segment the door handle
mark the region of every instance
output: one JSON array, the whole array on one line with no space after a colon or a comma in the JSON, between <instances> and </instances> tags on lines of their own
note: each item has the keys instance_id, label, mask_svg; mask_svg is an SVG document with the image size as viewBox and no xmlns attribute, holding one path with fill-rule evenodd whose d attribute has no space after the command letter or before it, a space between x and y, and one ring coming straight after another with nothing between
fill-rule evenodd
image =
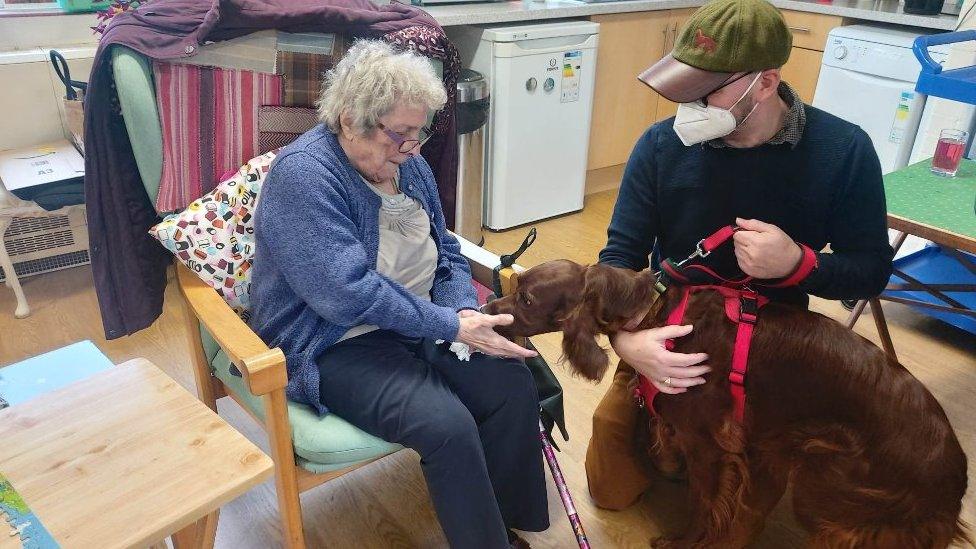
<instances>
[{"instance_id":1,"label":"door handle","mask_svg":"<svg viewBox=\"0 0 976 549\"><path fill-rule=\"evenodd\" d=\"M812 29L808 27L788 26L788 29L795 32L804 33L809 33L813 30Z\"/></svg>"}]
</instances>

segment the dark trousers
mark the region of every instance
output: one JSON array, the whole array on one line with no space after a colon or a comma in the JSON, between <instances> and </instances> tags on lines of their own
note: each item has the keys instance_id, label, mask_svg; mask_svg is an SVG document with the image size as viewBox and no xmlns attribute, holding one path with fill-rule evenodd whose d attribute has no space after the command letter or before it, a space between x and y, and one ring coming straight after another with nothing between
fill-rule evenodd
<instances>
[{"instance_id":1,"label":"dark trousers","mask_svg":"<svg viewBox=\"0 0 976 549\"><path fill-rule=\"evenodd\" d=\"M544 531L549 524L545 481L538 428L539 409L537 393L531 373L521 361L474 354L470 361L461 361L443 345L434 345L432 341L407 338L390 331L376 331L335 344L319 358L321 402L352 425L387 441L401 444L418 452L434 508L450 545L455 548L508 548L506 527L529 531Z\"/></svg>"}]
</instances>

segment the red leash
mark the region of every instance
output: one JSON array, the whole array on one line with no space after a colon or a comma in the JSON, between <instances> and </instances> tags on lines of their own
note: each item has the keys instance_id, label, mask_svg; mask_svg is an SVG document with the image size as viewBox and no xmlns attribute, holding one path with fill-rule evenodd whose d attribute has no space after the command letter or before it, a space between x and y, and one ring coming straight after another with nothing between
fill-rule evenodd
<instances>
[{"instance_id":1,"label":"red leash","mask_svg":"<svg viewBox=\"0 0 976 549\"><path fill-rule=\"evenodd\" d=\"M698 242L695 253L677 264L667 259L662 265L662 270L673 280L682 284L682 295L678 304L669 314L666 325L680 325L686 313L691 294L698 291L717 291L725 297L725 315L737 325L729 378L732 397L734 418L741 423L744 417L745 401L745 385L751 341L755 325L758 321L758 312L769 300L747 286L754 278L747 276L739 280L725 279L707 267L699 265L684 266L691 259L706 257L731 238L740 228L733 226L726 226ZM800 264L792 275L774 282L763 282L767 287L782 287L796 285L805 278L817 265L816 255L811 248L801 244L803 254ZM654 397L660 392L647 378L641 375L634 395L641 406L646 405L652 414L656 414L653 404ZM686 274L685 270L693 270L706 275L714 281L710 284L694 284ZM674 340L666 340L665 347L669 350L674 349Z\"/></svg>"}]
</instances>

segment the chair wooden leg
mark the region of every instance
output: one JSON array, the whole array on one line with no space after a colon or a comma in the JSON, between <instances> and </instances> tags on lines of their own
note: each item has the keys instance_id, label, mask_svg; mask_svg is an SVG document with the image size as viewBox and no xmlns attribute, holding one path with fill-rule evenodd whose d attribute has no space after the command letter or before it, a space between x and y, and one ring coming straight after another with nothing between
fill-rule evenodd
<instances>
[{"instance_id":1,"label":"chair wooden leg","mask_svg":"<svg viewBox=\"0 0 976 549\"><path fill-rule=\"evenodd\" d=\"M275 480L277 496L282 522L282 528L285 546L291 549L305 549L305 544L294 453L291 430L288 419L286 398L283 389L276 389L263 396L267 417L266 421L272 452L272 457L275 464Z\"/></svg>"},{"instance_id":2,"label":"chair wooden leg","mask_svg":"<svg viewBox=\"0 0 976 549\"><path fill-rule=\"evenodd\" d=\"M213 549L215 540L219 511L215 511L175 533L171 537L174 549Z\"/></svg>"},{"instance_id":3,"label":"chair wooden leg","mask_svg":"<svg viewBox=\"0 0 976 549\"><path fill-rule=\"evenodd\" d=\"M849 329L853 329L858 319L862 314L864 309L868 302L867 300L859 300L849 316L847 320L846 325Z\"/></svg>"},{"instance_id":4,"label":"chair wooden leg","mask_svg":"<svg viewBox=\"0 0 976 549\"><path fill-rule=\"evenodd\" d=\"M884 350L888 356L897 361L897 356L894 348L879 299L874 298L870 300L871 310L882 345Z\"/></svg>"},{"instance_id":5,"label":"chair wooden leg","mask_svg":"<svg viewBox=\"0 0 976 549\"><path fill-rule=\"evenodd\" d=\"M886 353L897 360L880 304L879 298L873 298L869 300L859 300L849 316L846 324L849 329L853 329L856 322L866 306L870 303L873 317ZM893 250L896 254L906 240L908 233L904 232L897 232L892 243Z\"/></svg>"}]
</instances>

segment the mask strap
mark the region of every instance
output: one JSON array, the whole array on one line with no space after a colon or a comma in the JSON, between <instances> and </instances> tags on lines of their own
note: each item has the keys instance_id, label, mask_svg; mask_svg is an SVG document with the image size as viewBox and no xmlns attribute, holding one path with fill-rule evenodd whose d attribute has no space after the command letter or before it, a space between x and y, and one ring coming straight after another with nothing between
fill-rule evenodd
<instances>
[{"instance_id":1,"label":"mask strap","mask_svg":"<svg viewBox=\"0 0 976 549\"><path fill-rule=\"evenodd\" d=\"M756 76L752 82L739 99L731 106L727 110L731 111L735 106L745 98L758 81L762 74L761 70ZM756 108L754 106L753 110ZM750 111L750 116L752 112Z\"/></svg>"},{"instance_id":2,"label":"mask strap","mask_svg":"<svg viewBox=\"0 0 976 549\"><path fill-rule=\"evenodd\" d=\"M731 109L735 107L751 90L755 84L758 80L762 73L760 72L753 81L739 100L738 100L728 109L731 114ZM755 103L753 107L741 121L736 123L736 128L741 127L748 119L754 112L758 106L758 103Z\"/></svg>"},{"instance_id":3,"label":"mask strap","mask_svg":"<svg viewBox=\"0 0 976 549\"><path fill-rule=\"evenodd\" d=\"M753 107L742 120L742 121L737 123L736 127L738 127L742 126L753 113L758 106L757 102Z\"/></svg>"}]
</instances>

